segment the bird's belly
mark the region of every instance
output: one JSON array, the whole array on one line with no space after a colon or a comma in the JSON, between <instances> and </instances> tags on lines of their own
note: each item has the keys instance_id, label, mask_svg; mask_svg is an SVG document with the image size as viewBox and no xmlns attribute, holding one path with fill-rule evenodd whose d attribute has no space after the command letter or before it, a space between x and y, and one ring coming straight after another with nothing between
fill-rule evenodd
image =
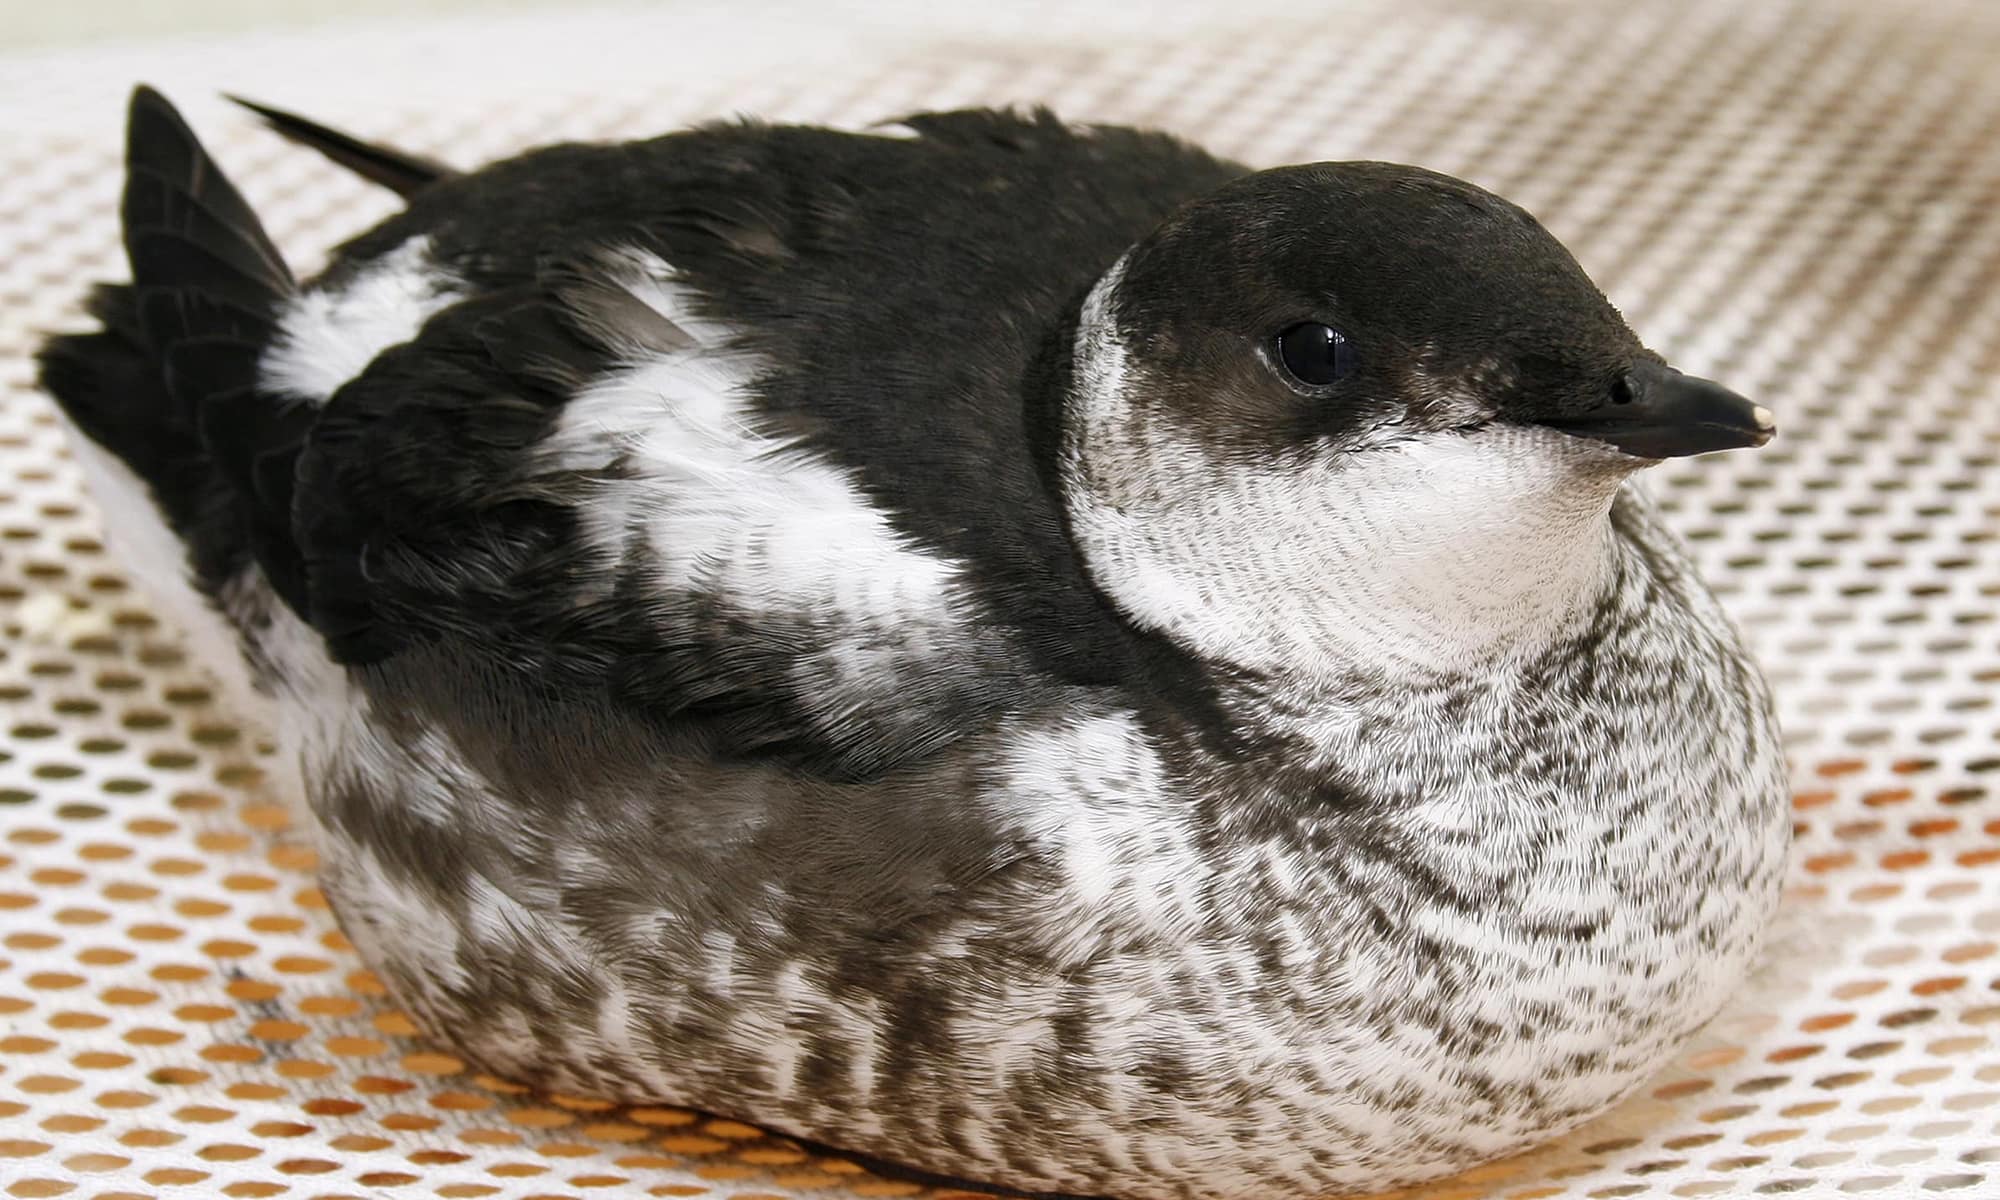
<instances>
[{"instance_id":1,"label":"bird's belly","mask_svg":"<svg viewBox=\"0 0 2000 1200\"><path fill-rule=\"evenodd\" d=\"M1788 831L1784 763L1767 736L1749 769L1675 766L1649 775L1648 789L1556 788L1493 768L1417 803L1343 806L1191 793L1130 714L1067 712L962 752L929 774L840 788L763 769L660 756L657 741L598 734L588 758L509 757L512 740L348 717L303 742L326 893L352 941L422 1025L492 1072L569 1091L691 1106L950 1177L1068 1195L1296 1197L1380 1188L1472 1165L1579 1123L1647 1077L1714 1011L1744 970L1775 899Z\"/></svg>"},{"instance_id":2,"label":"bird's belly","mask_svg":"<svg viewBox=\"0 0 2000 1200\"><path fill-rule=\"evenodd\" d=\"M1407 865L1336 841L1318 871L1245 844L1216 855L1196 851L1184 821L1111 819L1078 817L904 926L807 917L829 897L766 879L733 910L673 912L646 896L597 893L590 903L620 910L617 922L575 917L593 865L556 856L509 880L469 871L449 885L420 882L374 845L326 822L326 890L353 940L425 1026L492 1071L565 1090L697 1107L949 1176L1068 1194L1301 1196L1366 1189L1449 1172L1528 1145L1593 1115L1649 1075L1716 1007L1751 955L1775 882L1764 851L1751 847L1663 909L1613 904L1597 924L1572 919L1596 896L1660 891L1661 879L1571 863L1552 882L1475 909L1458 893L1424 894L1452 864ZM1644 854L1663 872L1716 846L1698 843Z\"/></svg>"}]
</instances>

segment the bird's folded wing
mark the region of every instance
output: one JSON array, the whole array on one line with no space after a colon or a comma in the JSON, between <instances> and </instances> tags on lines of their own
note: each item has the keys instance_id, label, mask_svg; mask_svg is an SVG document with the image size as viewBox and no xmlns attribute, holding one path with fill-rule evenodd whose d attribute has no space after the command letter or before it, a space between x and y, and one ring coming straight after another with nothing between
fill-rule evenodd
<instances>
[{"instance_id":1,"label":"bird's folded wing","mask_svg":"<svg viewBox=\"0 0 2000 1200\"><path fill-rule=\"evenodd\" d=\"M683 318L656 258L628 250L576 257L546 266L532 283L458 302L434 316L416 339L387 351L330 399L299 462L294 522L308 581L310 618L339 662L368 665L423 646L507 686L602 698L662 719L701 724L720 754L781 759L836 778L864 777L919 758L995 712L1021 683L1004 645L961 612L952 562L904 541L838 472L800 447L763 433L743 397L756 371L713 329Z\"/></svg>"}]
</instances>

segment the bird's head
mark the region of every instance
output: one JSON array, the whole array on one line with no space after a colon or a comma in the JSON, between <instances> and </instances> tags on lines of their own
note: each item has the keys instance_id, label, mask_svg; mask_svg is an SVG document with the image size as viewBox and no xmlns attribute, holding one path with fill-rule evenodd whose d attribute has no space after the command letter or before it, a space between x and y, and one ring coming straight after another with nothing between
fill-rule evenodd
<instances>
[{"instance_id":1,"label":"bird's head","mask_svg":"<svg viewBox=\"0 0 2000 1200\"><path fill-rule=\"evenodd\" d=\"M1130 619L1208 655L1262 670L1396 655L1441 664L1496 654L1570 620L1602 577L1610 549L1609 504L1628 475L1663 458L1761 444L1773 435L1770 413L1718 385L1678 373L1647 351L1562 245L1523 210L1470 184L1415 168L1373 163L1324 163L1256 172L1182 208L1120 259L1094 287L1081 313L1063 422L1061 476L1072 532L1094 581Z\"/></svg>"}]
</instances>

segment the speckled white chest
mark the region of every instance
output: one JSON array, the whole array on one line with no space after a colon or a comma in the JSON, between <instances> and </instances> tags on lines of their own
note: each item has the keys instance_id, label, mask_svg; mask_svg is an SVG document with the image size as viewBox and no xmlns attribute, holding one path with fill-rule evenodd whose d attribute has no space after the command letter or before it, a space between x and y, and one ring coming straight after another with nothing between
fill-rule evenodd
<instances>
[{"instance_id":1,"label":"speckled white chest","mask_svg":"<svg viewBox=\"0 0 2000 1200\"><path fill-rule=\"evenodd\" d=\"M1659 729L1650 706L1612 715L1632 752L1558 782L1527 776L1494 751L1513 735L1590 738L1580 724L1509 731L1507 683L1488 689L1485 709L1448 722L1394 697L1313 714L1325 755L1361 779L1391 780L1404 797L1383 813L1293 812L1263 837L1255 820L1199 817L1242 798L1191 794L1184 781L1119 765L1147 755L1135 725L1103 719L1028 739L1019 782L989 798L1001 806L1024 803L1022 826L1038 827L1067 881L1043 928L1016 929L1088 975L1097 994L1092 1048L1106 1064L1141 1061L1168 1049L1195 1088L1164 1094L1135 1071L1111 1089L1121 1144L1144 1161L1178 1163L1191 1193L1247 1192L1272 1186L1370 1188L1446 1172L1544 1139L1597 1113L1649 1076L1719 1005L1746 968L1773 905L1785 855L1784 765L1772 730L1726 732L1723 743L1754 746L1750 762L1715 755L1716 729ZM958 1085L1006 1095L1007 1058ZM1379 850L1355 826L1387 823L1394 839ZM958 1033L975 1044L983 1031L970 1021Z\"/></svg>"}]
</instances>

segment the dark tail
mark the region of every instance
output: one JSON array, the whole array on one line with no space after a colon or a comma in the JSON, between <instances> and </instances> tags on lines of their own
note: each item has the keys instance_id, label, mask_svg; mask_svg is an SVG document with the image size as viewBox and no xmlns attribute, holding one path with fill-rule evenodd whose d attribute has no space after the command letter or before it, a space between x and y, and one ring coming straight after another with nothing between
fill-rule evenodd
<instances>
[{"instance_id":1,"label":"dark tail","mask_svg":"<svg viewBox=\"0 0 2000 1200\"><path fill-rule=\"evenodd\" d=\"M104 496L107 510L127 511L132 500L146 500L186 549L188 578L213 606L220 590L254 561L286 602L302 608L302 576L290 529L291 471L314 413L258 394L257 365L295 280L256 217L169 103L150 88L139 87L131 98L121 218L133 282L95 288L88 309L102 323L101 331L52 337L39 352L40 381L84 435L135 475L144 497ZM127 480L98 485L127 491Z\"/></svg>"},{"instance_id":2,"label":"dark tail","mask_svg":"<svg viewBox=\"0 0 2000 1200\"><path fill-rule=\"evenodd\" d=\"M407 199L436 181L458 174L443 164L388 147L364 141L282 110L232 95L229 99L259 115L268 126L285 138L315 150L337 164Z\"/></svg>"}]
</instances>

